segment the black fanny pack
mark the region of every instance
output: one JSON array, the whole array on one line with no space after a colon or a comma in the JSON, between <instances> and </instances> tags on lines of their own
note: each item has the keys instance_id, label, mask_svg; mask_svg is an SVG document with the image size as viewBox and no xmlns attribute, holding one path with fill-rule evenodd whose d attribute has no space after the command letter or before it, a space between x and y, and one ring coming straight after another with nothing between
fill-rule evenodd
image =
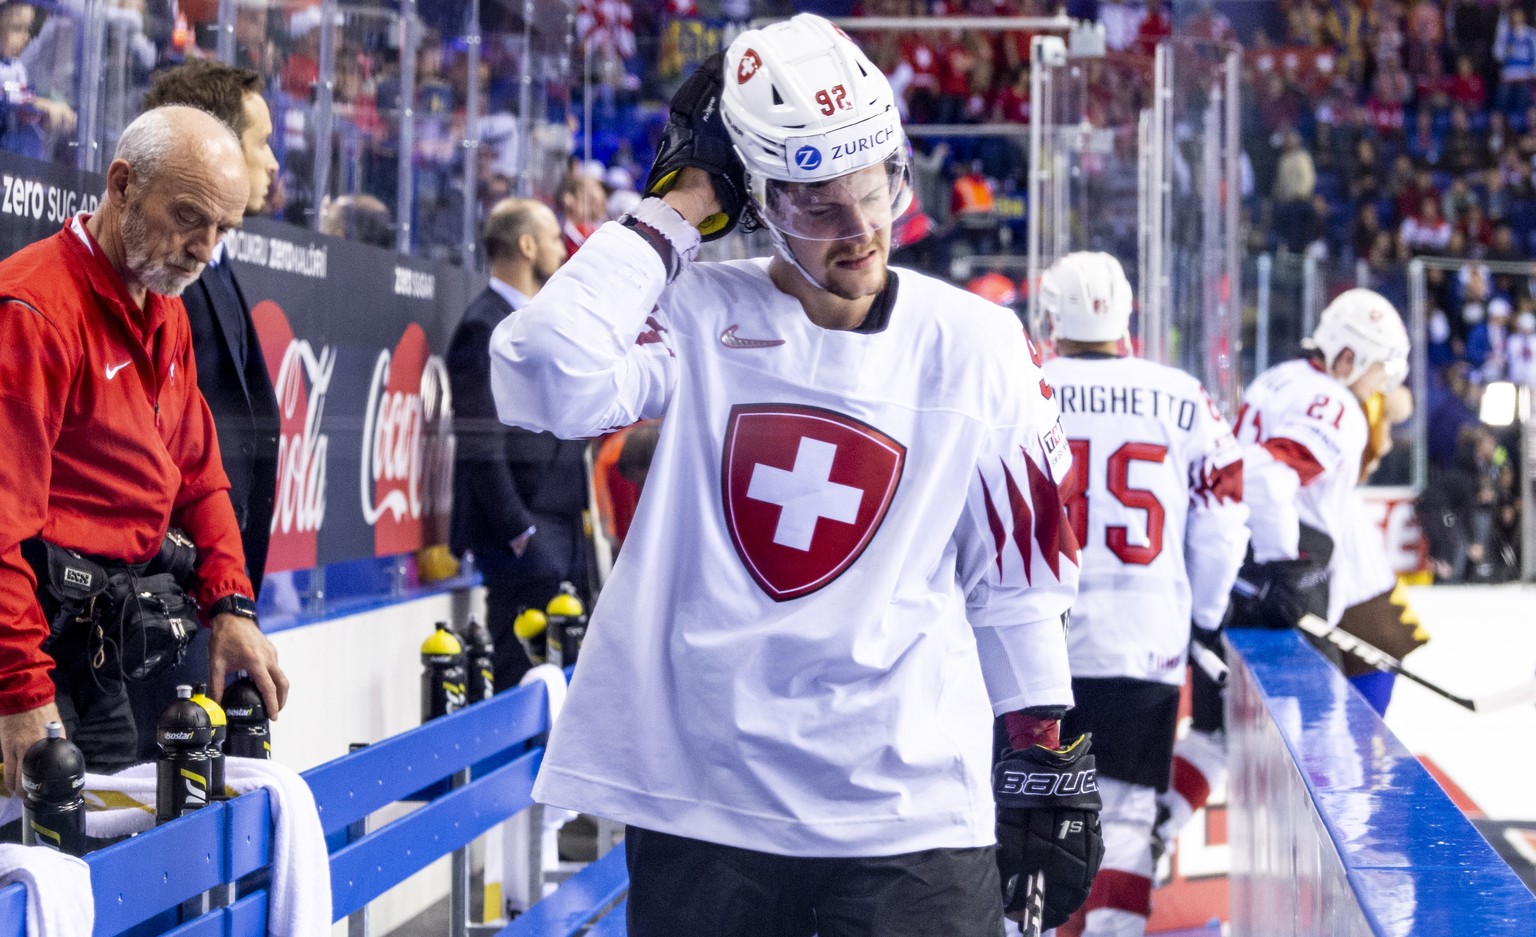
<instances>
[{"instance_id":1,"label":"black fanny pack","mask_svg":"<svg viewBox=\"0 0 1536 937\"><path fill-rule=\"evenodd\" d=\"M148 680L181 660L197 628L197 605L184 589L195 565L195 547L182 531L170 530L157 556L142 566L105 562L35 537L21 543L23 555L38 577L37 596L50 630L42 649L57 658L82 652L99 675L137 681Z\"/></svg>"}]
</instances>

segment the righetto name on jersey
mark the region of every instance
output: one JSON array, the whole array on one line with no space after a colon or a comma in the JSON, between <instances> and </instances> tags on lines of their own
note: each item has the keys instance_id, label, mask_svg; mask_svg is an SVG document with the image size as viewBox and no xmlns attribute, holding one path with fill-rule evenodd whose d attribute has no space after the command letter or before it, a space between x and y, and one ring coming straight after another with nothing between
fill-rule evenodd
<instances>
[{"instance_id":1,"label":"righetto name on jersey","mask_svg":"<svg viewBox=\"0 0 1536 937\"><path fill-rule=\"evenodd\" d=\"M1182 430L1192 430L1198 411L1198 404L1193 400L1176 396L1155 388L1114 386L1058 384L1056 390L1062 413L1082 413L1132 415L1173 421Z\"/></svg>"}]
</instances>

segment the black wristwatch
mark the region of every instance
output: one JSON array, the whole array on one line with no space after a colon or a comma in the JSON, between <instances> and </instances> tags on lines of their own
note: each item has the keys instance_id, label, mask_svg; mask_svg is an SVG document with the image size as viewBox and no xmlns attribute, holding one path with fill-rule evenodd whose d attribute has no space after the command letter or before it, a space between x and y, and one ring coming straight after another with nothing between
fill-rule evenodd
<instances>
[{"instance_id":1,"label":"black wristwatch","mask_svg":"<svg viewBox=\"0 0 1536 937\"><path fill-rule=\"evenodd\" d=\"M224 614L231 614L257 621L256 601L249 597L236 593L225 596L213 603L209 610L210 620Z\"/></svg>"}]
</instances>

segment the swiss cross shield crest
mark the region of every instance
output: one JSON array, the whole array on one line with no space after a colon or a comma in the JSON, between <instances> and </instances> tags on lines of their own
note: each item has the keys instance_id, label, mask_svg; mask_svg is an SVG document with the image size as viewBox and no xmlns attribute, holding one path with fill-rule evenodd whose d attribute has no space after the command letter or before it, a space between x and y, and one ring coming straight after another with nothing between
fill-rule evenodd
<instances>
[{"instance_id":1,"label":"swiss cross shield crest","mask_svg":"<svg viewBox=\"0 0 1536 937\"><path fill-rule=\"evenodd\" d=\"M897 490L905 460L906 447L878 429L830 410L786 404L737 405L730 413L722 457L723 502L727 526L739 558L758 585L777 602L806 596L833 581L859 557L879 528Z\"/></svg>"}]
</instances>

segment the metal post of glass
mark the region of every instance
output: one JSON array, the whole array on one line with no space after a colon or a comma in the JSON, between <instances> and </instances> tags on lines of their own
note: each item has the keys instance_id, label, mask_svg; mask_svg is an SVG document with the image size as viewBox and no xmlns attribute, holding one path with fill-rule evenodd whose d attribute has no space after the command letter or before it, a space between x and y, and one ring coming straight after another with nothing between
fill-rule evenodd
<instances>
[{"instance_id":1,"label":"metal post of glass","mask_svg":"<svg viewBox=\"0 0 1536 937\"><path fill-rule=\"evenodd\" d=\"M396 248L400 253L410 253L413 245L414 180L415 150L415 95L416 69L419 35L416 0L400 0L400 53L398 166L397 191Z\"/></svg>"}]
</instances>

